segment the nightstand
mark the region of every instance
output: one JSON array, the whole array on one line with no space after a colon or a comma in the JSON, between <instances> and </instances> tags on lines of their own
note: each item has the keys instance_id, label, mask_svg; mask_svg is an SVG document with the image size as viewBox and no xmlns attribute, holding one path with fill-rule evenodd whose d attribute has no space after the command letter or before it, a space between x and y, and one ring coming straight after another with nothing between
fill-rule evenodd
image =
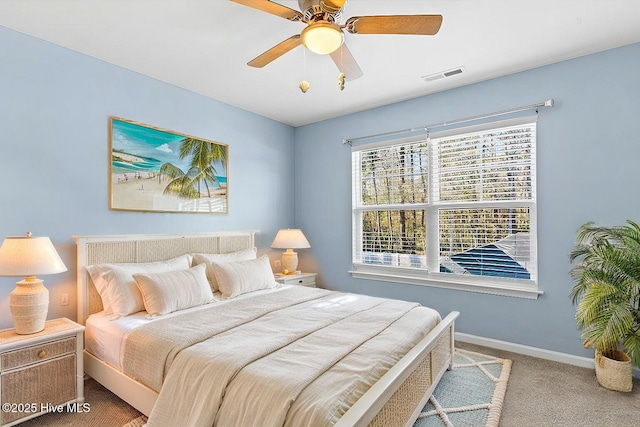
<instances>
[{"instance_id":1,"label":"nightstand","mask_svg":"<svg viewBox=\"0 0 640 427\"><path fill-rule=\"evenodd\" d=\"M290 274L292 275L276 274L275 279L278 283L282 284L291 285L298 285L310 287L315 287L316 283L315 282L317 273L303 273L299 274Z\"/></svg>"},{"instance_id":2,"label":"nightstand","mask_svg":"<svg viewBox=\"0 0 640 427\"><path fill-rule=\"evenodd\" d=\"M0 426L11 426L51 411L78 412L87 411L81 403L84 401L83 362L84 327L66 318L47 321L43 331L28 335L17 335L14 329L0 330Z\"/></svg>"}]
</instances>

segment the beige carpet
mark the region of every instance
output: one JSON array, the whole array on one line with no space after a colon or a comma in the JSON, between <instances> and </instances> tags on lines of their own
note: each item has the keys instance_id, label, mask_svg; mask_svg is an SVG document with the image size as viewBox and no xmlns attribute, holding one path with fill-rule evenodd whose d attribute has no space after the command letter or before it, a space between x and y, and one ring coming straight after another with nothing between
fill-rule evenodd
<instances>
[{"instance_id":1,"label":"beige carpet","mask_svg":"<svg viewBox=\"0 0 640 427\"><path fill-rule=\"evenodd\" d=\"M22 423L19 427L120 427L141 415L138 411L125 403L94 380L89 378L85 382L85 401L88 405L89 412L80 413L66 412L45 414Z\"/></svg>"},{"instance_id":2,"label":"beige carpet","mask_svg":"<svg viewBox=\"0 0 640 427\"><path fill-rule=\"evenodd\" d=\"M455 347L512 360L513 364L500 420L500 427L640 427L640 379L634 378L632 393L621 393L605 389L597 383L594 370L471 344L457 342Z\"/></svg>"}]
</instances>

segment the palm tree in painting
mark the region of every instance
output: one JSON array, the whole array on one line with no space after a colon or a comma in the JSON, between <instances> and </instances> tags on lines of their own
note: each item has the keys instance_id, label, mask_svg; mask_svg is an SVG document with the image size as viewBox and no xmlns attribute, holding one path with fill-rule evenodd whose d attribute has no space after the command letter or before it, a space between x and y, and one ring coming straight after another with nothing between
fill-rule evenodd
<instances>
[{"instance_id":1,"label":"palm tree in painting","mask_svg":"<svg viewBox=\"0 0 640 427\"><path fill-rule=\"evenodd\" d=\"M160 174L168 176L171 180L164 190L164 194L171 194L176 195L182 198L188 198L192 199L201 197L202 189L202 185L204 185L207 197L212 197L211 190L211 184L215 183L222 187L216 175L214 163L218 162L226 166L227 154L226 146L192 138L184 138L180 144L179 158L184 159L191 155L189 169L185 172L171 163L166 163L161 166L160 170Z\"/></svg>"}]
</instances>

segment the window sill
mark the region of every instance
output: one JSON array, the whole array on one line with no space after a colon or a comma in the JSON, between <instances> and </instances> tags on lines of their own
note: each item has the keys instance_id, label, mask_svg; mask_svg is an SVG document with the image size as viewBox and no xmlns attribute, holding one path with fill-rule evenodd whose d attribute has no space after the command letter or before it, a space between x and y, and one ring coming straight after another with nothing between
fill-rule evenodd
<instances>
[{"instance_id":1,"label":"window sill","mask_svg":"<svg viewBox=\"0 0 640 427\"><path fill-rule=\"evenodd\" d=\"M362 264L356 264L351 272L353 278L374 280L415 285L434 287L457 290L513 297L529 299L537 299L543 292L539 290L533 281L529 282L524 281L522 285L506 279L481 277L470 278L440 273L429 273L424 270L383 266L373 266Z\"/></svg>"}]
</instances>

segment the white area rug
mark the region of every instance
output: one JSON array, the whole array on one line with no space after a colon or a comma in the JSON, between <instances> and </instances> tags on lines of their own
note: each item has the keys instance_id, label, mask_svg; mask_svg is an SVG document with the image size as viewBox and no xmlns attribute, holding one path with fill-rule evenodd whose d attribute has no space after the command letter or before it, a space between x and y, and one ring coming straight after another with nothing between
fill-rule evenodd
<instances>
[{"instance_id":1,"label":"white area rug","mask_svg":"<svg viewBox=\"0 0 640 427\"><path fill-rule=\"evenodd\" d=\"M511 360L497 358L478 353L457 349L455 350L453 369L445 373L413 427L498 427L504 397L511 368Z\"/></svg>"}]
</instances>

